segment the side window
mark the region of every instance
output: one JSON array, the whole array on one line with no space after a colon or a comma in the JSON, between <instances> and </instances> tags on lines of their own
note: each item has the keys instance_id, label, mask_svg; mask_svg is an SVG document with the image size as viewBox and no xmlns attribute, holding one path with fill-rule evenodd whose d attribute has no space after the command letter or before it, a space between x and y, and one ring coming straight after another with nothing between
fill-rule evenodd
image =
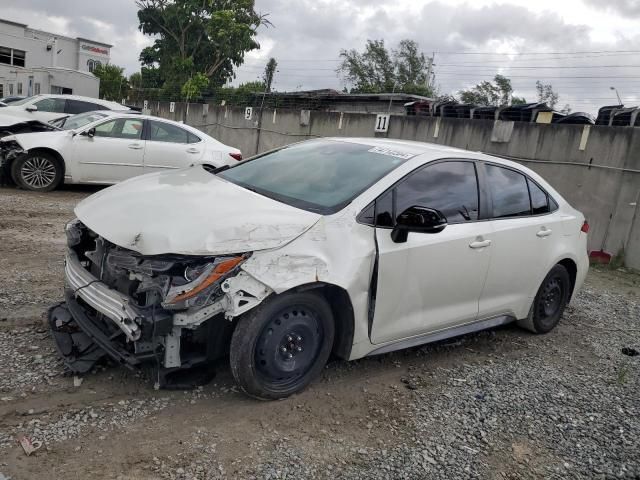
<instances>
[{"instance_id":1,"label":"side window","mask_svg":"<svg viewBox=\"0 0 640 480\"><path fill-rule=\"evenodd\" d=\"M167 123L162 122L150 121L150 131L149 140L154 141L174 143L180 143L184 144L188 143L188 132L183 129Z\"/></svg>"},{"instance_id":2,"label":"side window","mask_svg":"<svg viewBox=\"0 0 640 480\"><path fill-rule=\"evenodd\" d=\"M45 98L33 104L38 107L38 111L47 112L64 113L65 109L66 100L62 98Z\"/></svg>"},{"instance_id":3,"label":"side window","mask_svg":"<svg viewBox=\"0 0 640 480\"><path fill-rule=\"evenodd\" d=\"M531 200L532 214L536 215L548 213L550 212L549 199L547 194L535 183L527 178Z\"/></svg>"},{"instance_id":4,"label":"side window","mask_svg":"<svg viewBox=\"0 0 640 480\"><path fill-rule=\"evenodd\" d=\"M197 143L201 141L201 139L197 136L194 134L190 132L188 132L188 143L192 144L193 143Z\"/></svg>"},{"instance_id":5,"label":"side window","mask_svg":"<svg viewBox=\"0 0 640 480\"><path fill-rule=\"evenodd\" d=\"M393 191L390 190L378 198L375 203L375 225L379 227L393 227L394 223L393 212Z\"/></svg>"},{"instance_id":6,"label":"side window","mask_svg":"<svg viewBox=\"0 0 640 480\"><path fill-rule=\"evenodd\" d=\"M531 208L527 184L527 180L524 175L509 169L491 165L486 165L487 179L489 183L493 205L493 218L501 218L526 216L531 214Z\"/></svg>"},{"instance_id":7,"label":"side window","mask_svg":"<svg viewBox=\"0 0 640 480\"><path fill-rule=\"evenodd\" d=\"M474 163L466 161L447 161L432 165L428 165L404 180L396 188L396 205L395 212L396 216L408 208L416 205L436 209L444 214L449 223L459 223L477 220L479 213L479 198L477 178Z\"/></svg>"},{"instance_id":8,"label":"side window","mask_svg":"<svg viewBox=\"0 0 640 480\"><path fill-rule=\"evenodd\" d=\"M143 121L138 119L117 119L105 122L95 127L96 132L94 136L99 137L118 138L132 140L137 140L141 138Z\"/></svg>"},{"instance_id":9,"label":"side window","mask_svg":"<svg viewBox=\"0 0 640 480\"><path fill-rule=\"evenodd\" d=\"M104 108L94 103L75 100L67 99L65 113L73 114L77 114L97 110L101 110Z\"/></svg>"},{"instance_id":10,"label":"side window","mask_svg":"<svg viewBox=\"0 0 640 480\"><path fill-rule=\"evenodd\" d=\"M98 125L95 128L95 137L111 137L115 126L116 120L111 120Z\"/></svg>"}]
</instances>

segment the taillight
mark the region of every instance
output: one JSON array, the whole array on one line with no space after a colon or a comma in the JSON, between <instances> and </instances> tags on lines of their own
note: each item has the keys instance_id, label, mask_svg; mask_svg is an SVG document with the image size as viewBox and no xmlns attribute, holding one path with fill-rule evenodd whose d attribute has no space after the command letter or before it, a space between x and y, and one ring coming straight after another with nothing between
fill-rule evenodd
<instances>
[{"instance_id":1,"label":"taillight","mask_svg":"<svg viewBox=\"0 0 640 480\"><path fill-rule=\"evenodd\" d=\"M242 154L240 153L229 153L229 155L233 158L238 161L241 161L242 159Z\"/></svg>"},{"instance_id":2,"label":"taillight","mask_svg":"<svg viewBox=\"0 0 640 480\"><path fill-rule=\"evenodd\" d=\"M587 220L584 220L584 221L581 228L581 232L585 233L585 234L589 232L589 228L590 228L588 223Z\"/></svg>"}]
</instances>

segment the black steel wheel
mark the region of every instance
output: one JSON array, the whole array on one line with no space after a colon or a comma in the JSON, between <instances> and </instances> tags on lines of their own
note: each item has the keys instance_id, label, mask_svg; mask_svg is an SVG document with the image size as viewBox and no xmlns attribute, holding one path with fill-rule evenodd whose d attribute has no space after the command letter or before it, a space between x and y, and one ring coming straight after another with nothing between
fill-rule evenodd
<instances>
[{"instance_id":1,"label":"black steel wheel","mask_svg":"<svg viewBox=\"0 0 640 480\"><path fill-rule=\"evenodd\" d=\"M21 187L27 190L45 192L53 190L60 184L63 178L63 170L58 159L46 152L35 151L22 155L14 160L11 166L11 172L14 182Z\"/></svg>"},{"instance_id":2,"label":"black steel wheel","mask_svg":"<svg viewBox=\"0 0 640 480\"><path fill-rule=\"evenodd\" d=\"M250 311L241 318L232 336L230 354L230 362L233 375L243 391L256 398L265 400L283 398L300 391L319 375L327 361L333 344L334 330L334 320L330 309L323 297L314 293L306 292L279 295Z\"/></svg>"},{"instance_id":3,"label":"black steel wheel","mask_svg":"<svg viewBox=\"0 0 640 480\"><path fill-rule=\"evenodd\" d=\"M565 267L559 264L554 266L544 279L536 295L527 318L519 321L519 325L535 333L546 333L552 330L558 323L569 300L571 285L570 277Z\"/></svg>"}]
</instances>

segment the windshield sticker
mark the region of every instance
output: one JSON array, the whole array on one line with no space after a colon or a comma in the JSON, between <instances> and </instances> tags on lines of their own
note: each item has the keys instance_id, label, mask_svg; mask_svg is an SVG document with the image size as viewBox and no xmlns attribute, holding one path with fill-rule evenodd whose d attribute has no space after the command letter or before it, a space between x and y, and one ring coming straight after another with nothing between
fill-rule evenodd
<instances>
[{"instance_id":1,"label":"windshield sticker","mask_svg":"<svg viewBox=\"0 0 640 480\"><path fill-rule=\"evenodd\" d=\"M407 160L415 156L414 154L400 152L380 147L374 147L370 149L369 148L368 152L383 155L395 157L401 159Z\"/></svg>"}]
</instances>

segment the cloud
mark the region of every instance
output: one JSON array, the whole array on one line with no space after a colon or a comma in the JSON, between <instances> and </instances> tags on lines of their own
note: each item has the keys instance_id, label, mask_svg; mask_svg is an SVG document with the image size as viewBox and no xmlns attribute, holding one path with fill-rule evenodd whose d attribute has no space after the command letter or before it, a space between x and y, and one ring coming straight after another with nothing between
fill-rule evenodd
<instances>
[{"instance_id":1,"label":"cloud","mask_svg":"<svg viewBox=\"0 0 640 480\"><path fill-rule=\"evenodd\" d=\"M640 17L640 0L584 0L587 4L597 8L619 13L625 16Z\"/></svg>"},{"instance_id":2,"label":"cloud","mask_svg":"<svg viewBox=\"0 0 640 480\"><path fill-rule=\"evenodd\" d=\"M435 52L437 82L443 93L451 93L491 78L498 72L511 77L517 95L535 100L535 82L537 78L551 83L560 94L562 103L570 103L578 110L594 110L595 106L615 100L609 86L613 85L630 100L637 100L632 94L640 83L639 68L635 68L634 54L557 55L553 52L619 50L640 50L640 37L629 17L640 15L640 0L564 0L555 5L553 1L532 2L521 0L422 0L296 0L256 0L256 10L267 14L274 27L261 27L258 36L262 49L247 54L234 82L251 81L261 76L269 57L276 57L278 64L274 87L280 90L323 88L343 88L343 82L336 73L341 49L363 49L367 39L383 39L391 49L403 38L415 39L427 55ZM138 31L137 9L133 0L88 1L84 0L3 0L2 17L36 27L71 36L81 36L112 44L112 62L124 67L129 74L139 69L138 55L141 49L153 41ZM549 52L544 55L499 55L514 52ZM577 78L581 77L614 76L618 78ZM459 52L476 52L476 55L460 55ZM566 69L567 65L586 68Z\"/></svg>"}]
</instances>

